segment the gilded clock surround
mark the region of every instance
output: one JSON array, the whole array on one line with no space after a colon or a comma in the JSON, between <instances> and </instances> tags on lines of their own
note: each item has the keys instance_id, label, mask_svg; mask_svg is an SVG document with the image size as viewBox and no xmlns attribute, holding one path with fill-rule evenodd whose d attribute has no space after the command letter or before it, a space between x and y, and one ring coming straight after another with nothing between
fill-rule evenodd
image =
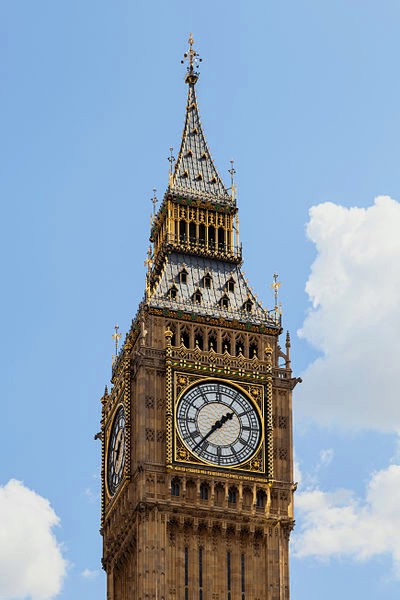
<instances>
[{"instance_id":1,"label":"gilded clock surround","mask_svg":"<svg viewBox=\"0 0 400 600\"><path fill-rule=\"evenodd\" d=\"M152 218L145 295L112 367L111 387L101 398L103 566L107 574L107 600L174 600L195 598L257 600L289 600L289 536L294 525L293 496L297 485L293 482L292 391L299 380L292 376L289 333L283 350L278 342L282 331L280 308L276 297L274 309L264 308L244 277L233 165L230 170L232 187L227 191L214 165L200 122L195 87L198 77L191 37L187 78L188 98L181 146L176 163L171 151L169 185L160 206ZM176 407L186 390L204 381L217 381L239 389L257 409L262 429L258 448L245 464L226 466L207 464L188 451L177 435ZM113 496L107 486L107 460L113 421L120 405L126 410L124 476Z\"/></svg>"},{"instance_id":2,"label":"gilded clock surround","mask_svg":"<svg viewBox=\"0 0 400 600\"><path fill-rule=\"evenodd\" d=\"M195 471L197 466L203 466L208 465L208 467L260 473L265 473L265 446L264 429L263 425L264 421L264 390L263 386L253 384L243 383L233 380L229 380L222 378L211 378L204 376L193 375L182 372L174 372L174 388L175 392L174 403L174 424L172 429L173 437L173 448L174 466L183 465L191 465ZM181 439L178 430L176 418L176 410L182 396L195 385L201 382L213 382L218 381L237 388L244 394L251 399L252 403L257 411L260 419L261 429L261 433L260 440L253 455L249 460L237 465L219 467L212 463L199 458L191 452L185 445Z\"/></svg>"}]
</instances>

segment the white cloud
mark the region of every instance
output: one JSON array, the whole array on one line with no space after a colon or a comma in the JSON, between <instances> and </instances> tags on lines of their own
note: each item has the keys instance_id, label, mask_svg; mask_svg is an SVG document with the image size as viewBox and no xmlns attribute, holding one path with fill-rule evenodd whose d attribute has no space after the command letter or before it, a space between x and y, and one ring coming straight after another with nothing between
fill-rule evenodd
<instances>
[{"instance_id":1,"label":"white cloud","mask_svg":"<svg viewBox=\"0 0 400 600\"><path fill-rule=\"evenodd\" d=\"M94 503L98 501L99 497L99 495L94 492L93 491L91 488L87 487L84 491L84 494L90 503Z\"/></svg>"},{"instance_id":2,"label":"white cloud","mask_svg":"<svg viewBox=\"0 0 400 600\"><path fill-rule=\"evenodd\" d=\"M294 554L298 557L312 556L322 559L333 557L348 557L361 561L383 554L391 555L396 575L400 576L400 513L398 509L400 502L400 465L390 465L389 467L374 474L369 482L364 500L357 499L349 490L340 490L330 494L317 489L296 493L296 506L300 523L293 537Z\"/></svg>"},{"instance_id":3,"label":"white cloud","mask_svg":"<svg viewBox=\"0 0 400 600\"><path fill-rule=\"evenodd\" d=\"M324 449L320 451L319 461L317 465L317 470L326 467L332 462L334 455L334 450L331 448L327 449Z\"/></svg>"},{"instance_id":4,"label":"white cloud","mask_svg":"<svg viewBox=\"0 0 400 600\"><path fill-rule=\"evenodd\" d=\"M302 474L300 464L295 458L294 463L294 481L297 482L298 486L300 486L302 482Z\"/></svg>"},{"instance_id":5,"label":"white cloud","mask_svg":"<svg viewBox=\"0 0 400 600\"><path fill-rule=\"evenodd\" d=\"M82 570L81 576L84 578L89 580L97 578L99 574L99 571L97 570L91 570L87 568L85 568L83 572Z\"/></svg>"},{"instance_id":6,"label":"white cloud","mask_svg":"<svg viewBox=\"0 0 400 600\"><path fill-rule=\"evenodd\" d=\"M307 415L326 425L334 424L347 429L362 428L390 431L400 430L400 406L398 400L398 379L400 352L400 204L387 196L379 196L370 208L347 208L330 203L311 207L307 233L318 252L305 288L313 304L299 334L323 353L304 371L302 385L297 388L297 406Z\"/></svg>"},{"instance_id":7,"label":"white cloud","mask_svg":"<svg viewBox=\"0 0 400 600\"><path fill-rule=\"evenodd\" d=\"M62 555L61 548L54 535L53 528L59 524L59 519L50 505L49 501L23 485L23 483L15 480L11 480L5 485L0 487L0 513L1 517L0 538L0 600L14 600L28 597L33 600L49 600L57 595L60 591L65 574L67 564Z\"/></svg>"}]
</instances>

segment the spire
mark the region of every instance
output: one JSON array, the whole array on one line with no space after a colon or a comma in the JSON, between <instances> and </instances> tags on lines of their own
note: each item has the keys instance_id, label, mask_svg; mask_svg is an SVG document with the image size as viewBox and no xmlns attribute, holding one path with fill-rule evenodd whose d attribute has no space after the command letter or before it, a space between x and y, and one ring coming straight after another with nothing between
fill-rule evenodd
<instances>
[{"instance_id":1,"label":"spire","mask_svg":"<svg viewBox=\"0 0 400 600\"><path fill-rule=\"evenodd\" d=\"M189 42L189 48L181 62L188 61L187 72L184 82L188 84L188 95L185 122L181 145L174 171L170 179L169 191L175 195L200 198L217 203L233 205L232 199L225 187L218 173L213 161L202 129L195 90L195 85L198 80L199 74L196 70L196 66L201 60L198 54L193 48L193 37L190 33Z\"/></svg>"}]
</instances>

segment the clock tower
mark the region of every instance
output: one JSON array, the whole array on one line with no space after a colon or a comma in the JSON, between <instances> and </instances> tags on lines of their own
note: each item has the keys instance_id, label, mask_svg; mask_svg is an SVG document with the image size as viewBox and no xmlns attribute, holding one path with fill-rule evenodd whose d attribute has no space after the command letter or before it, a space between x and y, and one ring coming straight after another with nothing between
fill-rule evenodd
<instances>
[{"instance_id":1,"label":"clock tower","mask_svg":"<svg viewBox=\"0 0 400 600\"><path fill-rule=\"evenodd\" d=\"M244 278L234 181L228 191L214 165L201 125L196 94L198 56L190 36L185 81L188 87L185 124L177 162L171 157L169 183L160 207L152 221L145 293L131 327L113 365L110 392L106 390L102 398L102 513L103 565L107 575L107 600L289 600L289 538L293 525L292 391L298 380L292 377L289 334L283 350L280 346L281 316L277 305L272 311L264 308Z\"/></svg>"}]
</instances>

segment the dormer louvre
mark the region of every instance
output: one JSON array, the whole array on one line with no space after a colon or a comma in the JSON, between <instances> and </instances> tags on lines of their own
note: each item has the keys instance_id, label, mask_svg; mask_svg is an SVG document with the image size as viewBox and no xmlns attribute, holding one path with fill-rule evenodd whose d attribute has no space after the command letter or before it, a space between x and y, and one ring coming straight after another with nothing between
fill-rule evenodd
<instances>
[{"instance_id":1,"label":"dormer louvre","mask_svg":"<svg viewBox=\"0 0 400 600\"><path fill-rule=\"evenodd\" d=\"M230 277L227 282L226 285L226 290L229 292L234 292L235 290L235 279L234 281L233 277Z\"/></svg>"},{"instance_id":2,"label":"dormer louvre","mask_svg":"<svg viewBox=\"0 0 400 600\"><path fill-rule=\"evenodd\" d=\"M179 276L179 280L181 284L187 284L188 273L186 269L184 267L180 272Z\"/></svg>"}]
</instances>

